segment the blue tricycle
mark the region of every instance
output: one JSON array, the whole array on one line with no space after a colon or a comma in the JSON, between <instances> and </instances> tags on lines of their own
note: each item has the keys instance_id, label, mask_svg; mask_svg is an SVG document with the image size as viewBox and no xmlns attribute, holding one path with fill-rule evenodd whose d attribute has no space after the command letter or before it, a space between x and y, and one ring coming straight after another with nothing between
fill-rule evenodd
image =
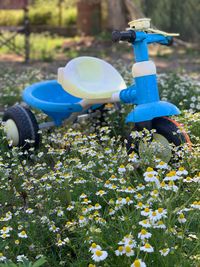
<instances>
[{"instance_id":1,"label":"blue tricycle","mask_svg":"<svg viewBox=\"0 0 200 267\"><path fill-rule=\"evenodd\" d=\"M129 28L125 31L113 31L112 36L113 43L121 41L131 43L134 51L135 62L132 68L133 84L127 87L124 80L116 69L108 63L98 58L85 56L76 58L68 62L66 66L58 69L58 79L40 82L27 87L23 92L23 101L28 105L14 105L6 110L3 118L8 139L11 139L14 146L22 146L26 148L31 145L26 140L31 139L36 147L39 143L39 137L38 130L48 127L55 126L61 126L63 122L74 121L77 117L87 113L89 109L98 109L98 107L106 103L114 103L121 102L135 105L135 108L126 116L126 123L134 123L134 129L140 131L146 127L148 130L155 129L154 140L165 145L165 149L171 143L178 146L184 143L190 143L188 135L184 131L180 131L180 125L169 117L180 114L179 109L174 105L168 102L160 100L158 90L155 64L149 59L148 50L148 45L154 43L162 44L167 46L172 44L172 37L176 34L170 34L150 28L150 19L145 18L133 21L129 23ZM45 122L38 125L35 117L28 106L38 109L47 114L53 120L50 122ZM128 151L132 152L131 138L128 138Z\"/></svg>"}]
</instances>

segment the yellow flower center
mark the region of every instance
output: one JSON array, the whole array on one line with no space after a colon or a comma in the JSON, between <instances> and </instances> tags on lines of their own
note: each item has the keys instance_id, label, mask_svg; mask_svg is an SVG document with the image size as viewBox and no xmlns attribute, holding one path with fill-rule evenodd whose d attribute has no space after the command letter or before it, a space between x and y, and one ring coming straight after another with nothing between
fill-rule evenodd
<instances>
[{"instance_id":1,"label":"yellow flower center","mask_svg":"<svg viewBox=\"0 0 200 267\"><path fill-rule=\"evenodd\" d=\"M164 187L166 185L164 181L162 181L160 185L162 186L160 187Z\"/></svg>"},{"instance_id":2,"label":"yellow flower center","mask_svg":"<svg viewBox=\"0 0 200 267\"><path fill-rule=\"evenodd\" d=\"M96 243L92 243L91 247L94 248L98 247L97 246Z\"/></svg>"},{"instance_id":3,"label":"yellow flower center","mask_svg":"<svg viewBox=\"0 0 200 267\"><path fill-rule=\"evenodd\" d=\"M119 246L118 249L119 252L122 252L123 250L123 246Z\"/></svg>"},{"instance_id":4,"label":"yellow flower center","mask_svg":"<svg viewBox=\"0 0 200 267\"><path fill-rule=\"evenodd\" d=\"M158 221L158 225L163 225L163 221L159 220L161 221Z\"/></svg>"},{"instance_id":5,"label":"yellow flower center","mask_svg":"<svg viewBox=\"0 0 200 267\"><path fill-rule=\"evenodd\" d=\"M146 243L145 245L145 249L146 247L147 249L152 247L151 246L149 243Z\"/></svg>"},{"instance_id":6,"label":"yellow flower center","mask_svg":"<svg viewBox=\"0 0 200 267\"><path fill-rule=\"evenodd\" d=\"M161 165L161 166L165 164L166 163L162 161L158 164L160 165Z\"/></svg>"},{"instance_id":7,"label":"yellow flower center","mask_svg":"<svg viewBox=\"0 0 200 267\"><path fill-rule=\"evenodd\" d=\"M3 253L0 253L0 257L3 257Z\"/></svg>"},{"instance_id":8,"label":"yellow flower center","mask_svg":"<svg viewBox=\"0 0 200 267\"><path fill-rule=\"evenodd\" d=\"M26 231L25 233L24 229L21 233L21 235L26 235Z\"/></svg>"},{"instance_id":9,"label":"yellow flower center","mask_svg":"<svg viewBox=\"0 0 200 267\"><path fill-rule=\"evenodd\" d=\"M85 217L81 216L80 215L79 220L84 220L84 218Z\"/></svg>"},{"instance_id":10,"label":"yellow flower center","mask_svg":"<svg viewBox=\"0 0 200 267\"><path fill-rule=\"evenodd\" d=\"M134 264L134 267L141 267L141 265L140 260L135 260L133 264Z\"/></svg>"},{"instance_id":11,"label":"yellow flower center","mask_svg":"<svg viewBox=\"0 0 200 267\"><path fill-rule=\"evenodd\" d=\"M125 249L126 252L129 253L131 252L131 247L130 246L126 246Z\"/></svg>"},{"instance_id":12,"label":"yellow flower center","mask_svg":"<svg viewBox=\"0 0 200 267\"><path fill-rule=\"evenodd\" d=\"M147 233L148 232L144 229L142 229L141 232L142 235L146 235Z\"/></svg>"},{"instance_id":13,"label":"yellow flower center","mask_svg":"<svg viewBox=\"0 0 200 267\"><path fill-rule=\"evenodd\" d=\"M180 219L184 219L185 217L183 213L182 212L179 216Z\"/></svg>"},{"instance_id":14,"label":"yellow flower center","mask_svg":"<svg viewBox=\"0 0 200 267\"><path fill-rule=\"evenodd\" d=\"M141 203L140 201L138 204L139 207L142 207L143 205L142 201Z\"/></svg>"},{"instance_id":15,"label":"yellow flower center","mask_svg":"<svg viewBox=\"0 0 200 267\"><path fill-rule=\"evenodd\" d=\"M153 190L153 194L158 194L158 190Z\"/></svg>"},{"instance_id":16,"label":"yellow flower center","mask_svg":"<svg viewBox=\"0 0 200 267\"><path fill-rule=\"evenodd\" d=\"M152 212L152 216L156 216L158 214L155 212L156 211Z\"/></svg>"},{"instance_id":17,"label":"yellow flower center","mask_svg":"<svg viewBox=\"0 0 200 267\"><path fill-rule=\"evenodd\" d=\"M149 212L149 208L145 208L144 212L145 210L145 212Z\"/></svg>"},{"instance_id":18,"label":"yellow flower center","mask_svg":"<svg viewBox=\"0 0 200 267\"><path fill-rule=\"evenodd\" d=\"M8 228L4 226L2 230L5 232L7 229Z\"/></svg>"},{"instance_id":19,"label":"yellow flower center","mask_svg":"<svg viewBox=\"0 0 200 267\"><path fill-rule=\"evenodd\" d=\"M180 171L184 171L185 170L184 167L179 167L178 171L179 170Z\"/></svg>"},{"instance_id":20,"label":"yellow flower center","mask_svg":"<svg viewBox=\"0 0 200 267\"><path fill-rule=\"evenodd\" d=\"M154 168L148 167L146 171L148 172L152 172L154 170L152 169Z\"/></svg>"},{"instance_id":21,"label":"yellow flower center","mask_svg":"<svg viewBox=\"0 0 200 267\"><path fill-rule=\"evenodd\" d=\"M147 175L150 179L151 178L153 177L153 173L152 175L151 173Z\"/></svg>"},{"instance_id":22,"label":"yellow flower center","mask_svg":"<svg viewBox=\"0 0 200 267\"><path fill-rule=\"evenodd\" d=\"M126 202L130 202L130 198L128 197L126 197Z\"/></svg>"},{"instance_id":23,"label":"yellow flower center","mask_svg":"<svg viewBox=\"0 0 200 267\"><path fill-rule=\"evenodd\" d=\"M163 208L158 208L158 212L161 213L163 212Z\"/></svg>"},{"instance_id":24,"label":"yellow flower center","mask_svg":"<svg viewBox=\"0 0 200 267\"><path fill-rule=\"evenodd\" d=\"M98 257L102 256L103 252L99 250L96 250L95 253Z\"/></svg>"}]
</instances>

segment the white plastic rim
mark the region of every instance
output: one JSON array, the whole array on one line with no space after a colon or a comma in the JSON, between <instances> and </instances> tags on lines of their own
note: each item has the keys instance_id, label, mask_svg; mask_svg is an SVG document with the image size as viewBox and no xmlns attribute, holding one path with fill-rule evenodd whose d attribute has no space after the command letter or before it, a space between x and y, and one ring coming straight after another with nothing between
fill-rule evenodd
<instances>
[{"instance_id":1,"label":"white plastic rim","mask_svg":"<svg viewBox=\"0 0 200 267\"><path fill-rule=\"evenodd\" d=\"M13 119L9 119L5 122L4 129L5 132L7 136L8 141L9 140L11 140L13 145L16 146L19 144L19 132L16 124Z\"/></svg>"},{"instance_id":2,"label":"white plastic rim","mask_svg":"<svg viewBox=\"0 0 200 267\"><path fill-rule=\"evenodd\" d=\"M140 141L139 146L139 154L140 156L144 155L152 155L152 154L163 161L167 163L169 162L172 156L172 152L170 144L168 140L162 135L155 133L153 135L153 140L151 144L147 144L142 141Z\"/></svg>"}]
</instances>

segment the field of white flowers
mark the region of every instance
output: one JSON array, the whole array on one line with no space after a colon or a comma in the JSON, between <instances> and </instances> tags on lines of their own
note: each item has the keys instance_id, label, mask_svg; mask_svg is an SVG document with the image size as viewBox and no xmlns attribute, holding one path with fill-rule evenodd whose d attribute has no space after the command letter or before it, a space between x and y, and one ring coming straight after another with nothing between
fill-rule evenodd
<instances>
[{"instance_id":1,"label":"field of white flowers","mask_svg":"<svg viewBox=\"0 0 200 267\"><path fill-rule=\"evenodd\" d=\"M155 157L140 157L135 153L128 155L121 137L128 131L123 121L127 111L127 107L122 106L119 111L110 105L107 106L105 125L100 127L96 126L96 121L90 119L83 125L76 124L47 131L42 134L42 142L40 147L36 152L32 149L27 153L18 148L10 148L3 132L3 128L1 123L0 137L0 267L37 267L41 266L52 267L60 266L71 267L158 267L200 267L200 261L200 168L200 85L188 76L173 73L166 75L160 75L159 80L162 99L167 99L180 107L183 114L176 119L184 124L193 144L192 150L188 150L187 146L183 146L178 149L174 148L173 158L168 164ZM23 72L20 76L5 70L1 75L1 90L0 101L1 105L11 105L20 100L20 90L28 84L46 78L38 70ZM121 68L121 72L127 81L131 81L127 72ZM36 114L39 120L45 119L43 114Z\"/></svg>"}]
</instances>

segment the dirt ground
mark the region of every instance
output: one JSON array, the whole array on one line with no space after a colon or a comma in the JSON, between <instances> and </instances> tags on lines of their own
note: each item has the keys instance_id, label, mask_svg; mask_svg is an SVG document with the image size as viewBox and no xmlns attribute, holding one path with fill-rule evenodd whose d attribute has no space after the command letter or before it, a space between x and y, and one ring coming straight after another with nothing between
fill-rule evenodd
<instances>
[{"instance_id":1,"label":"dirt ground","mask_svg":"<svg viewBox=\"0 0 200 267\"><path fill-rule=\"evenodd\" d=\"M157 68L158 73L173 71L184 71L195 78L200 80L200 50L186 49L183 47L170 47L155 45L157 46L150 46L149 53L150 51L150 58L155 61ZM65 43L64 46L65 51L70 51L71 48L73 48L79 56L85 55L98 57L106 60L112 64L115 64L116 60L121 60L121 63L128 67L131 62L133 62L132 48L124 44L114 44L114 45L110 42L94 42L85 38L81 43ZM19 73L28 68L34 69L32 68L40 69L42 72L56 74L58 67L64 66L71 58L68 53L60 53L56 55L56 57L52 62L32 61L28 64L23 63L23 58L16 55L8 54L10 55L0 55L0 69L7 68L13 68L14 71Z\"/></svg>"}]
</instances>

